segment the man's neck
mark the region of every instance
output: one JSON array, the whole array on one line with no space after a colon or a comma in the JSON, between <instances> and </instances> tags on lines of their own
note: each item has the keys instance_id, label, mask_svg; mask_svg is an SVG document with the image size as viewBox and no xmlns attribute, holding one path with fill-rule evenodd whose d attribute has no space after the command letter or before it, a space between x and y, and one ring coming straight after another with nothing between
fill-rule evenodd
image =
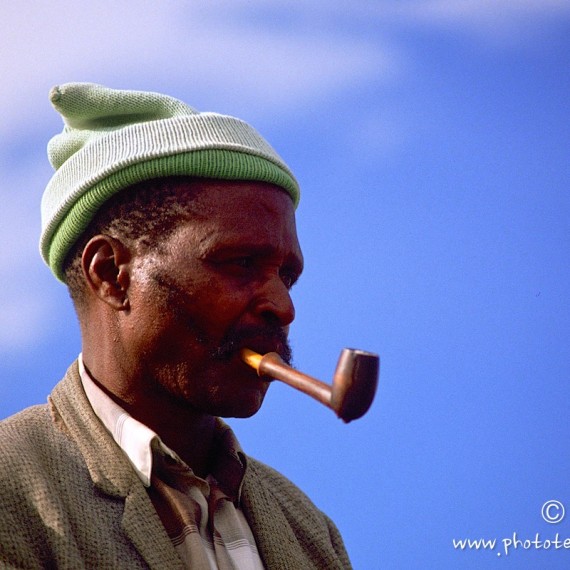
<instances>
[{"instance_id":1,"label":"man's neck","mask_svg":"<svg viewBox=\"0 0 570 570\"><path fill-rule=\"evenodd\" d=\"M113 384L109 382L109 373L94 372L93 368L98 371L97 365L91 367L84 357L84 365L91 378L100 389L131 416L155 432L167 446L177 453L182 460L199 476L205 478L210 471L211 454L216 422L216 417L198 412L163 390L158 393L149 394L142 390L137 390L135 394L122 394L117 390L113 390Z\"/></svg>"}]
</instances>

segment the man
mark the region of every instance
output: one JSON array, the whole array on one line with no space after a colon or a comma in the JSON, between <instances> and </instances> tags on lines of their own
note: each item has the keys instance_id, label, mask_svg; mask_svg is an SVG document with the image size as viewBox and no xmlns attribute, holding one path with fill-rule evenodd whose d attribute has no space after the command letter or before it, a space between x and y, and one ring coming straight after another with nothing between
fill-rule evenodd
<instances>
[{"instance_id":1,"label":"man","mask_svg":"<svg viewBox=\"0 0 570 570\"><path fill-rule=\"evenodd\" d=\"M116 90L82 83L58 86L51 93L51 101L65 121L64 131L49 142L48 153L56 171L42 198L42 255L56 277L67 284L81 325L82 353L50 395L48 405L31 408L2 422L0 430L0 566L10 568L165 568L329 569L350 567L342 541L333 523L284 477L244 454L230 429L218 417L249 417L260 408L268 385L239 359L239 350L247 346L259 352L278 351L286 361L291 357L286 335L295 312L288 292L302 271L303 260L296 233L294 213L299 197L298 184L280 157L249 125L232 117L198 112L178 100L159 94Z\"/></svg>"}]
</instances>

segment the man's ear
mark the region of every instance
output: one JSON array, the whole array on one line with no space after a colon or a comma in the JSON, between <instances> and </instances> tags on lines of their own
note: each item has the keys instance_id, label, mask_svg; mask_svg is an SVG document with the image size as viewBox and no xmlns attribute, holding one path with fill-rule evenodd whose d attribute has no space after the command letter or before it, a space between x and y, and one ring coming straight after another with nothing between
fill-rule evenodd
<instances>
[{"instance_id":1,"label":"man's ear","mask_svg":"<svg viewBox=\"0 0 570 570\"><path fill-rule=\"evenodd\" d=\"M130 281L130 267L131 253L128 247L118 239L105 235L95 235L85 246L82 256L82 269L88 286L93 293L103 301L116 310L125 310L129 309L128 289Z\"/></svg>"}]
</instances>

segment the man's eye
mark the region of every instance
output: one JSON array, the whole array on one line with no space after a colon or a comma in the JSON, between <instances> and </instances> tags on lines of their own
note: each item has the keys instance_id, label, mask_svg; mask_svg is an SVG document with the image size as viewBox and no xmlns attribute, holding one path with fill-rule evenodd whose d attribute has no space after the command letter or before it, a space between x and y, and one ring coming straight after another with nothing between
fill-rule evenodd
<instances>
[{"instance_id":1,"label":"man's eye","mask_svg":"<svg viewBox=\"0 0 570 570\"><path fill-rule=\"evenodd\" d=\"M235 265L242 268L250 268L253 266L254 262L253 257L249 256L245 256L237 258L231 260L231 264Z\"/></svg>"},{"instance_id":2,"label":"man's eye","mask_svg":"<svg viewBox=\"0 0 570 570\"><path fill-rule=\"evenodd\" d=\"M282 273L280 277L287 289L291 289L297 280L297 276L291 273Z\"/></svg>"}]
</instances>

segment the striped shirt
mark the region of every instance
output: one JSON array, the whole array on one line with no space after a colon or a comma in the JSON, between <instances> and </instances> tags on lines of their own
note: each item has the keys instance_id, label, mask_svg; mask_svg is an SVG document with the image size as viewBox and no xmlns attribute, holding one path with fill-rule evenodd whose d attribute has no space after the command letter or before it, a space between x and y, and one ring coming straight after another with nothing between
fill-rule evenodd
<instances>
[{"instance_id":1,"label":"striped shirt","mask_svg":"<svg viewBox=\"0 0 570 570\"><path fill-rule=\"evenodd\" d=\"M127 456L138 476L146 487L150 498L174 546L187 567L196 570L263 570L264 566L260 558L251 529L239 505L242 481L247 467L246 457L230 427L218 419L214 438L215 460L210 474L204 479L195 475L190 467L172 450L166 446L155 432L132 417L97 386L86 369L80 354L78 361L82 383L88 399L95 413Z\"/></svg>"}]
</instances>

